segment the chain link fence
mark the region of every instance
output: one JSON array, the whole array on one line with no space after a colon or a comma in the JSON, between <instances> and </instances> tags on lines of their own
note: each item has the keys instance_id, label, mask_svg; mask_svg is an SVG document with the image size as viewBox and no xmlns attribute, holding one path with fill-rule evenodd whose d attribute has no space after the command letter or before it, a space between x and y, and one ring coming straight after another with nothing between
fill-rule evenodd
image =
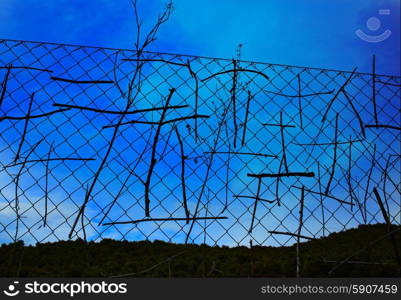
<instances>
[{"instance_id":1,"label":"chain link fence","mask_svg":"<svg viewBox=\"0 0 401 300\"><path fill-rule=\"evenodd\" d=\"M57 44L7 40L0 40L0 111L0 242L20 240L30 243L82 238L95 241L106 238L130 240L161 240L177 243L201 243L232 246L253 244L275 246L292 244L298 239L317 238L363 224L384 223L387 216L390 223L401 224L400 171L401 77L334 70L149 52L142 54L143 69L133 88L132 81L138 61L135 51ZM136 94L130 110L125 112L128 96Z\"/></svg>"}]
</instances>

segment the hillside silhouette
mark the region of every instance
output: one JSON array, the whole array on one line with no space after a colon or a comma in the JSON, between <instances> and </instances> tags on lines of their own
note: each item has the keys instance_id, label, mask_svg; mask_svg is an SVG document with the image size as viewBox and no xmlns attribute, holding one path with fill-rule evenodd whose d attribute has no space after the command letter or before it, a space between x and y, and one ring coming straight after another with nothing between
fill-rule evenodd
<instances>
[{"instance_id":1,"label":"hillside silhouette","mask_svg":"<svg viewBox=\"0 0 401 300\"><path fill-rule=\"evenodd\" d=\"M254 247L237 247L175 244L158 241L143 241L135 242L104 239L100 242L86 242L82 240L70 241L61 241L53 243L39 243L34 246L25 246L22 241L11 244L3 244L0 248L0 277L101 277L120 276L143 277L294 277L296 268L296 246L280 247L252 246ZM369 243L382 237L387 234L387 227L383 223L375 225L361 225L357 228L331 234L326 237L306 242L300 244L301 270L301 277L400 277L400 272L395 255L393 245L387 236L369 247ZM329 275L329 271L339 262L353 255L349 262L343 264ZM399 251L401 247L401 230L393 234ZM393 226L391 230L398 230L401 226Z\"/></svg>"}]
</instances>

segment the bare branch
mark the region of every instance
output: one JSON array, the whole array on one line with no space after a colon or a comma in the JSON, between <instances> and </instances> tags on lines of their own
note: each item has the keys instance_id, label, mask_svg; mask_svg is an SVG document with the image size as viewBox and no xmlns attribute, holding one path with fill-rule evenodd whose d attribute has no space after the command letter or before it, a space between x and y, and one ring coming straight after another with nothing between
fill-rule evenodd
<instances>
[{"instance_id":1,"label":"bare branch","mask_svg":"<svg viewBox=\"0 0 401 300\"><path fill-rule=\"evenodd\" d=\"M206 81L216 76L229 73L237 72L246 72L255 73L263 77L267 80L270 80L268 76L263 73L259 71L254 70L250 69L239 68L235 69L232 69L220 72L215 73L211 75L210 76L200 80L203 82Z\"/></svg>"},{"instance_id":2,"label":"bare branch","mask_svg":"<svg viewBox=\"0 0 401 300\"><path fill-rule=\"evenodd\" d=\"M71 109L61 109L57 110L41 114L37 115L28 115L19 117L7 116L0 117L0 122L4 121L5 120L24 120L40 118L52 115L57 113L64 112L69 110Z\"/></svg>"},{"instance_id":3,"label":"bare branch","mask_svg":"<svg viewBox=\"0 0 401 300\"><path fill-rule=\"evenodd\" d=\"M143 109L139 109L125 112L126 111L113 111L100 109L81 106L75 105L64 104L54 103L53 106L70 108L83 110L96 112L100 113L111 114L121 115L125 114L125 115L142 113L146 112L150 112L168 109L176 109L189 107L189 105L180 105L165 107L155 107Z\"/></svg>"},{"instance_id":4,"label":"bare branch","mask_svg":"<svg viewBox=\"0 0 401 300\"><path fill-rule=\"evenodd\" d=\"M253 228L254 224L254 221L256 213L257 205L260 195L260 191L262 182L262 178L260 176L258 179L258 183L256 195L255 199L254 204L253 210L251 223L250 228L248 232L249 234L252 233Z\"/></svg>"},{"instance_id":5,"label":"bare branch","mask_svg":"<svg viewBox=\"0 0 401 300\"><path fill-rule=\"evenodd\" d=\"M278 158L278 156L276 155L265 154L259 153L241 152L235 152L227 151L229 152L220 151L218 152L212 152L215 154L224 154L241 155L245 155L256 156L267 157ZM208 151L203 153L208 154L213 153L209 151Z\"/></svg>"},{"instance_id":6,"label":"bare branch","mask_svg":"<svg viewBox=\"0 0 401 300\"><path fill-rule=\"evenodd\" d=\"M337 162L337 148L338 142L337 144L338 138L338 121L339 113L336 113L335 124L335 128L334 147L333 162L331 171L330 175L329 180L326 187L325 194L328 195L330 191L331 182L332 182L334 176L336 164Z\"/></svg>"},{"instance_id":7,"label":"bare branch","mask_svg":"<svg viewBox=\"0 0 401 300\"><path fill-rule=\"evenodd\" d=\"M247 126L249 111L250 101L252 98L251 92L248 89L248 97L246 109L246 113L245 118L243 130L242 142L242 146L246 145L245 144L245 139Z\"/></svg>"},{"instance_id":8,"label":"bare branch","mask_svg":"<svg viewBox=\"0 0 401 300\"><path fill-rule=\"evenodd\" d=\"M375 195L384 219L386 223L388 232L389 234L391 231L391 223L390 219L379 194L376 188L377 187L373 187L373 192ZM395 257L399 267L399 268L401 272L401 257L398 248L397 243L394 237L394 235L390 235L389 237L393 247Z\"/></svg>"},{"instance_id":9,"label":"bare branch","mask_svg":"<svg viewBox=\"0 0 401 300\"><path fill-rule=\"evenodd\" d=\"M114 84L114 81L104 80L76 80L64 78L57 77L51 76L53 77L50 77L51 80L63 82L75 84Z\"/></svg>"},{"instance_id":10,"label":"bare branch","mask_svg":"<svg viewBox=\"0 0 401 300\"><path fill-rule=\"evenodd\" d=\"M161 126L164 120L167 110L166 108L168 107L173 94L176 91L173 87L170 91L165 104L165 108L162 112L160 119L159 125L157 128L154 138L152 149L151 159L148 172L147 178L145 182L145 214L148 218L150 215L150 206L149 208L150 203L149 194L151 177L156 163L156 148L158 141L161 129Z\"/></svg>"},{"instance_id":11,"label":"bare branch","mask_svg":"<svg viewBox=\"0 0 401 300\"><path fill-rule=\"evenodd\" d=\"M333 97L329 103L325 112L322 118L322 124L326 119L327 115L332 105L339 95L341 91L342 92L352 79L357 69L358 68L354 68L350 75L345 82L336 93L334 97Z\"/></svg>"},{"instance_id":12,"label":"bare branch","mask_svg":"<svg viewBox=\"0 0 401 300\"><path fill-rule=\"evenodd\" d=\"M190 217L190 213L187 204L186 188L185 177L185 163L186 157L184 153L184 150L183 143L180 136L180 135L176 125L174 128L180 146L181 158L181 180L183 199L183 204L185 212L187 219ZM187 225L189 222L189 220L187 220Z\"/></svg>"},{"instance_id":13,"label":"bare branch","mask_svg":"<svg viewBox=\"0 0 401 300\"><path fill-rule=\"evenodd\" d=\"M397 126L385 125L365 125L365 128L373 128L377 129L382 128L392 129L401 131L401 127Z\"/></svg>"},{"instance_id":14,"label":"bare branch","mask_svg":"<svg viewBox=\"0 0 401 300\"><path fill-rule=\"evenodd\" d=\"M105 223L101 224L104 226L113 225L134 224L145 222L172 221L184 221L189 222L187 221L204 220L210 220L227 219L227 217L193 217L191 218L149 218L137 220L127 221L122 221Z\"/></svg>"},{"instance_id":15,"label":"bare branch","mask_svg":"<svg viewBox=\"0 0 401 300\"><path fill-rule=\"evenodd\" d=\"M296 237L297 237L309 240L314 240L315 238L302 235L300 235L293 233L289 232L273 231L267 231L272 234L285 235Z\"/></svg>"},{"instance_id":16,"label":"bare branch","mask_svg":"<svg viewBox=\"0 0 401 300\"><path fill-rule=\"evenodd\" d=\"M314 177L316 173L312 172L290 172L288 173L271 174L267 173L256 174L248 173L247 176L250 177L257 177L268 178L287 177Z\"/></svg>"},{"instance_id":17,"label":"bare branch","mask_svg":"<svg viewBox=\"0 0 401 300\"><path fill-rule=\"evenodd\" d=\"M132 120L134 121L123 122L120 124L116 124L103 126L103 129L116 127L121 125L138 124L158 125L160 125L160 126L168 124L186 120L200 118L208 118L211 116L205 115L195 115L191 116L188 116L174 119L161 122L161 121L158 122L146 121Z\"/></svg>"},{"instance_id":18,"label":"bare branch","mask_svg":"<svg viewBox=\"0 0 401 300\"><path fill-rule=\"evenodd\" d=\"M12 65L10 64L5 67L7 70L5 75L1 86L0 103L0 108L1 108L5 95L7 89L7 85L9 78L10 73L12 68Z\"/></svg>"},{"instance_id":19,"label":"bare branch","mask_svg":"<svg viewBox=\"0 0 401 300\"><path fill-rule=\"evenodd\" d=\"M0 67L0 69L19 69L30 70L43 72L52 73L53 71L48 69L32 67L30 66L16 66L11 65L4 67Z\"/></svg>"},{"instance_id":20,"label":"bare branch","mask_svg":"<svg viewBox=\"0 0 401 300\"><path fill-rule=\"evenodd\" d=\"M30 118L31 111L34 98L34 93L32 93L30 99L29 105L28 107L27 118L26 116L23 132L22 137L21 137L19 146L14 160L14 163L16 163L19 158L23 143L24 143L28 125L28 122Z\"/></svg>"}]
</instances>

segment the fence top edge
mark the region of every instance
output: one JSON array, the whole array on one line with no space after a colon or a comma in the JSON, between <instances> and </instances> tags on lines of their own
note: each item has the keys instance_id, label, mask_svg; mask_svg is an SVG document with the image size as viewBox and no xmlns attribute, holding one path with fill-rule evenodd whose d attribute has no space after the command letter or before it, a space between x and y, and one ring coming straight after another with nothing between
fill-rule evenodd
<instances>
[{"instance_id":1,"label":"fence top edge","mask_svg":"<svg viewBox=\"0 0 401 300\"><path fill-rule=\"evenodd\" d=\"M88 45L73 44L67 43L49 42L45 42L29 40L23 40L4 38L0 38L0 44L6 42L13 42L34 44L38 44L60 46L73 47L82 48L97 49L118 51L135 52L135 49L119 48L107 47ZM323 71L343 73L350 74L353 72L349 70L343 70L328 68L311 67L305 66L293 65L281 64L265 62L257 61L241 60L237 60L238 62L247 63L268 65L294 68L314 70ZM179 56L192 58L197 59L222 60L220 61L232 61L232 59L217 57L204 56L185 54L154 51L143 51L144 53L155 54L159 54L173 56ZM387 77L401 80L401 75L386 74L382 74L376 73L375 76ZM355 74L369 76L373 76L373 73L361 72L355 72Z\"/></svg>"}]
</instances>

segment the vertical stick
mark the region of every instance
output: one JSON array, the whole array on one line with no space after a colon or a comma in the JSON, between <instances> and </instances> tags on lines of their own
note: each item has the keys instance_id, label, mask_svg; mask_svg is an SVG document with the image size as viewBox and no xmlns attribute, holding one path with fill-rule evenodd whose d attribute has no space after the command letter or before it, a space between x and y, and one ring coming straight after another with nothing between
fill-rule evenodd
<instances>
[{"instance_id":1,"label":"vertical stick","mask_svg":"<svg viewBox=\"0 0 401 300\"><path fill-rule=\"evenodd\" d=\"M142 160L142 158L146 151L149 144L150 139L152 135L152 128L146 141L143 149L141 153L137 159L135 164L128 173L124 181L121 186L119 191L116 196L115 196L108 209L98 224L102 224L105 218L106 218L116 202L122 193L127 184L130 177L134 172L137 167ZM171 129L170 132L172 131Z\"/></svg>"},{"instance_id":2,"label":"vertical stick","mask_svg":"<svg viewBox=\"0 0 401 300\"><path fill-rule=\"evenodd\" d=\"M242 146L246 145L245 144L245 140L247 125L249 111L250 101L252 97L251 94L251 93L248 89L248 97L246 109L246 113L245 118L243 131L242 142Z\"/></svg>"},{"instance_id":3,"label":"vertical stick","mask_svg":"<svg viewBox=\"0 0 401 300\"><path fill-rule=\"evenodd\" d=\"M165 152L167 148L168 144L169 146L169 142L172 132L174 131L175 123L175 121L172 125L171 130L170 130L166 140L165 143L165 145L161 154L160 155L160 160L162 160L164 158Z\"/></svg>"},{"instance_id":4,"label":"vertical stick","mask_svg":"<svg viewBox=\"0 0 401 300\"><path fill-rule=\"evenodd\" d=\"M226 120L224 123L225 127L225 131L227 140L228 147L227 160L226 177L225 186L225 204L221 212L219 213L221 214L227 209L228 205L228 201L229 185L228 187L229 179L230 164L231 152L231 144L229 140L227 124Z\"/></svg>"},{"instance_id":5,"label":"vertical stick","mask_svg":"<svg viewBox=\"0 0 401 300\"><path fill-rule=\"evenodd\" d=\"M330 187L332 180L334 176L336 163L337 161L337 157L338 131L338 119L339 113L336 113L335 124L335 131L334 144L334 148L333 161L332 168L330 176L325 192L326 195L328 195L330 191Z\"/></svg>"},{"instance_id":6,"label":"vertical stick","mask_svg":"<svg viewBox=\"0 0 401 300\"><path fill-rule=\"evenodd\" d=\"M161 115L160 122L158 125L154 138L152 149L151 159L147 177L145 184L145 213L146 217L150 217L150 203L149 194L151 177L156 163L156 149L161 129L167 110L167 106L168 107L173 94L176 91L173 87L171 90L170 88L169 96L168 96L163 110Z\"/></svg>"},{"instance_id":7,"label":"vertical stick","mask_svg":"<svg viewBox=\"0 0 401 300\"><path fill-rule=\"evenodd\" d=\"M366 135L364 125L361 117L359 113L355 107L351 99L348 95L348 94L344 88L342 91L343 94L346 98L348 102L351 106L351 107L355 114L358 120L361 131L362 134L365 139L366 137Z\"/></svg>"},{"instance_id":8,"label":"vertical stick","mask_svg":"<svg viewBox=\"0 0 401 300\"><path fill-rule=\"evenodd\" d=\"M301 195L301 201L299 211L299 223L297 239L297 278L299 278L300 271L300 267L301 261L300 263L299 248L299 244L301 236L301 232L303 223L304 205L305 191L305 186L302 186Z\"/></svg>"},{"instance_id":9,"label":"vertical stick","mask_svg":"<svg viewBox=\"0 0 401 300\"><path fill-rule=\"evenodd\" d=\"M14 242L17 242L18 235L19 229L19 221L21 217L19 213L19 193L18 195L19 184L20 178L27 162L30 156L35 150L40 143L41 143L43 139L42 139L33 146L28 153L24 159L21 165L21 167L15 179L15 202L16 222L16 229L15 233Z\"/></svg>"},{"instance_id":10,"label":"vertical stick","mask_svg":"<svg viewBox=\"0 0 401 300\"><path fill-rule=\"evenodd\" d=\"M249 242L250 246L250 261L251 265L250 272L252 278L254 274L255 265L254 264L253 245L253 242L251 238Z\"/></svg>"},{"instance_id":11,"label":"vertical stick","mask_svg":"<svg viewBox=\"0 0 401 300\"><path fill-rule=\"evenodd\" d=\"M388 159L387 160L385 168L383 174L383 189L384 201L386 205L387 211L390 212L390 210L387 197L386 189L386 185L388 174L388 169L390 161L391 156L389 155Z\"/></svg>"},{"instance_id":12,"label":"vertical stick","mask_svg":"<svg viewBox=\"0 0 401 300\"><path fill-rule=\"evenodd\" d=\"M112 149L117 136L118 130L125 116L132 104L131 94L133 81L130 84L128 95L127 103L124 111L121 115L118 122L116 127L114 129L113 134L106 152L97 170L85 196L84 202L79 211L70 230L69 235L69 239L71 239L73 233L85 206L89 200L89 198L95 186L99 176L102 171L110 153ZM138 89L137 93L138 95L139 91ZM137 68L136 72L139 70Z\"/></svg>"},{"instance_id":13,"label":"vertical stick","mask_svg":"<svg viewBox=\"0 0 401 300\"><path fill-rule=\"evenodd\" d=\"M384 219L387 225L387 228L389 234L391 231L391 222L389 217L386 211L380 196L376 188L373 188L373 191L375 195L380 208ZM401 272L401 257L398 250L397 244L395 240L393 235L390 235L389 237L393 247L394 253L395 256L399 267Z\"/></svg>"},{"instance_id":14,"label":"vertical stick","mask_svg":"<svg viewBox=\"0 0 401 300\"><path fill-rule=\"evenodd\" d=\"M48 205L48 182L50 170L49 167L50 158L53 147L54 141L50 146L47 158L46 164L46 168L45 187L45 207L44 218L44 222L43 227L46 227L47 223Z\"/></svg>"},{"instance_id":15,"label":"vertical stick","mask_svg":"<svg viewBox=\"0 0 401 300\"><path fill-rule=\"evenodd\" d=\"M329 103L327 107L326 111L322 119L322 123L317 134L313 139L313 143L317 143L315 142L319 139L318 138L323 131L323 125L326 119L326 117L332 105L337 97L339 96L340 92L344 90L346 86L350 83L357 69L358 68L354 68L352 72L346 81L338 90L335 95ZM307 162L313 153L315 146L314 144L313 144L309 153L308 154L307 158L305 159L305 163L307 163Z\"/></svg>"},{"instance_id":16,"label":"vertical stick","mask_svg":"<svg viewBox=\"0 0 401 300\"><path fill-rule=\"evenodd\" d=\"M349 145L348 162L348 170L347 179L349 191L350 201L353 205L353 200L352 186L351 179L352 157L352 140L350 135L349 140ZM353 206L352 204L351 207L351 211L353 211Z\"/></svg>"},{"instance_id":17,"label":"vertical stick","mask_svg":"<svg viewBox=\"0 0 401 300\"><path fill-rule=\"evenodd\" d=\"M288 169L287 161L286 156L285 142L284 135L283 119L282 115L282 111L280 111L280 129L282 145L283 157L285 170L287 174L289 172Z\"/></svg>"},{"instance_id":18,"label":"vertical stick","mask_svg":"<svg viewBox=\"0 0 401 300\"><path fill-rule=\"evenodd\" d=\"M318 160L318 178L319 192L320 198L321 210L322 216L323 236L325 236L325 218L324 211L323 196L321 186L321 178L320 167L320 163Z\"/></svg>"},{"instance_id":19,"label":"vertical stick","mask_svg":"<svg viewBox=\"0 0 401 300\"><path fill-rule=\"evenodd\" d=\"M81 222L83 227L83 221L82 217L87 203L88 203L90 196L89 192L89 188L87 187L85 194L85 198L83 203L79 211L78 212L76 219L74 221L73 225L70 230L68 238L71 239L72 235L79 220L81 217Z\"/></svg>"},{"instance_id":20,"label":"vertical stick","mask_svg":"<svg viewBox=\"0 0 401 300\"><path fill-rule=\"evenodd\" d=\"M279 196L279 186L280 180L281 180L279 176L278 176L276 180L276 192L275 190L276 199L278 206L281 206L281 202ZM282 159L281 158L278 172L279 175L281 173L281 169L283 162L283 156Z\"/></svg>"},{"instance_id":21,"label":"vertical stick","mask_svg":"<svg viewBox=\"0 0 401 300\"><path fill-rule=\"evenodd\" d=\"M252 233L253 228L254 224L254 221L256 213L257 204L259 200L260 192L261 187L262 177L258 177L258 183L257 192L255 200L254 205L252 216L251 225L249 230L249 234Z\"/></svg>"},{"instance_id":22,"label":"vertical stick","mask_svg":"<svg viewBox=\"0 0 401 300\"><path fill-rule=\"evenodd\" d=\"M373 102L374 114L375 124L378 125L377 107L376 104L376 59L375 55L373 55L372 74L372 90Z\"/></svg>"},{"instance_id":23,"label":"vertical stick","mask_svg":"<svg viewBox=\"0 0 401 300\"><path fill-rule=\"evenodd\" d=\"M19 158L23 143L24 143L27 130L28 124L30 117L32 105L34 98L34 93L32 93L30 99L29 105L28 107L27 118L26 116L23 132L18 149L14 160L14 163L16 163Z\"/></svg>"},{"instance_id":24,"label":"vertical stick","mask_svg":"<svg viewBox=\"0 0 401 300\"><path fill-rule=\"evenodd\" d=\"M103 169L114 145L115 139L116 141L118 131L121 124L132 104L133 98L131 98L132 88L135 78L139 71L138 67L135 72L134 78L132 80L129 86L127 102L124 112L121 115L116 126L114 128L113 134L111 138L106 152L98 168L90 185L88 189L88 193L86 193L84 201L82 206L78 213L70 230L69 239L70 239L73 233L81 215L83 211L83 209L87 203L92 192ZM138 95L140 88L138 87L135 97Z\"/></svg>"},{"instance_id":25,"label":"vertical stick","mask_svg":"<svg viewBox=\"0 0 401 300\"><path fill-rule=\"evenodd\" d=\"M299 218L299 226L297 236L297 248L296 246L297 252L297 278L301 277L300 276L300 251L299 246L300 242L300 238L303 222L303 217L304 199L304 186L302 186L301 195L300 207Z\"/></svg>"},{"instance_id":26,"label":"vertical stick","mask_svg":"<svg viewBox=\"0 0 401 300\"><path fill-rule=\"evenodd\" d=\"M214 156L220 136L222 126L225 121L226 116L229 109L230 103L224 110L223 114L222 119L217 130L217 134L211 153L210 159L207 166L205 178L203 183L201 189L197 202L193 216L194 218L191 224L185 239L185 244L187 244L190 235L194 225L196 221L196 218L201 199L208 180L210 171L213 161Z\"/></svg>"},{"instance_id":27,"label":"vertical stick","mask_svg":"<svg viewBox=\"0 0 401 300\"><path fill-rule=\"evenodd\" d=\"M372 158L372 162L371 167L368 174L367 183L365 191L363 206L364 212L364 219L365 225L367 222L367 199L369 188L371 176L375 165L376 148L376 144L374 144L374 149Z\"/></svg>"},{"instance_id":28,"label":"vertical stick","mask_svg":"<svg viewBox=\"0 0 401 300\"><path fill-rule=\"evenodd\" d=\"M192 68L191 68L189 60L187 60L187 65L190 73L193 79L194 77L195 81L195 115L198 115L198 100L199 88L199 84L197 75L193 72ZM198 142L198 118L196 118L194 119L195 125L195 141Z\"/></svg>"},{"instance_id":29,"label":"vertical stick","mask_svg":"<svg viewBox=\"0 0 401 300\"><path fill-rule=\"evenodd\" d=\"M300 125L301 129L303 129L303 124L302 111L301 94L301 83L300 74L297 75L298 83L298 103L299 109Z\"/></svg>"},{"instance_id":30,"label":"vertical stick","mask_svg":"<svg viewBox=\"0 0 401 300\"><path fill-rule=\"evenodd\" d=\"M204 243L206 246L206 236L207 226L207 222L206 224L207 220L206 218L208 215L208 207L210 194L210 190L208 188L208 192L206 198L205 212L204 229Z\"/></svg>"},{"instance_id":31,"label":"vertical stick","mask_svg":"<svg viewBox=\"0 0 401 300\"><path fill-rule=\"evenodd\" d=\"M184 150L183 143L180 136L177 126L174 127L180 147L181 157L181 177L182 191L183 201L183 205L185 212L186 218L190 217L190 215L187 204L186 190L185 175L185 163L186 157L184 153ZM187 218L186 224L188 224L189 220Z\"/></svg>"},{"instance_id":32,"label":"vertical stick","mask_svg":"<svg viewBox=\"0 0 401 300\"><path fill-rule=\"evenodd\" d=\"M113 65L113 71L114 81L116 85L116 86L120 93L122 98L125 98L125 94L122 90L120 86L119 81L117 78L117 62L119 54L121 50L117 50L115 54L115 57Z\"/></svg>"},{"instance_id":33,"label":"vertical stick","mask_svg":"<svg viewBox=\"0 0 401 300\"><path fill-rule=\"evenodd\" d=\"M81 221L81 225L83 233L85 243L87 241L86 234L86 232L84 222L85 210L85 206L82 207ZM89 187L87 185L86 189L86 193L87 195L89 191Z\"/></svg>"},{"instance_id":34,"label":"vertical stick","mask_svg":"<svg viewBox=\"0 0 401 300\"><path fill-rule=\"evenodd\" d=\"M13 65L7 65L7 70L4 78L2 84L1 88L0 101L0 108L1 108L5 95L5 93L7 89L7 85L10 73L12 66Z\"/></svg>"},{"instance_id":35,"label":"vertical stick","mask_svg":"<svg viewBox=\"0 0 401 300\"><path fill-rule=\"evenodd\" d=\"M234 68L231 93L232 102L233 106L233 113L234 133L234 148L236 148L236 142L238 129L236 117L236 93L237 75L237 71L236 64L237 64L235 59L233 59L233 70Z\"/></svg>"}]
</instances>

